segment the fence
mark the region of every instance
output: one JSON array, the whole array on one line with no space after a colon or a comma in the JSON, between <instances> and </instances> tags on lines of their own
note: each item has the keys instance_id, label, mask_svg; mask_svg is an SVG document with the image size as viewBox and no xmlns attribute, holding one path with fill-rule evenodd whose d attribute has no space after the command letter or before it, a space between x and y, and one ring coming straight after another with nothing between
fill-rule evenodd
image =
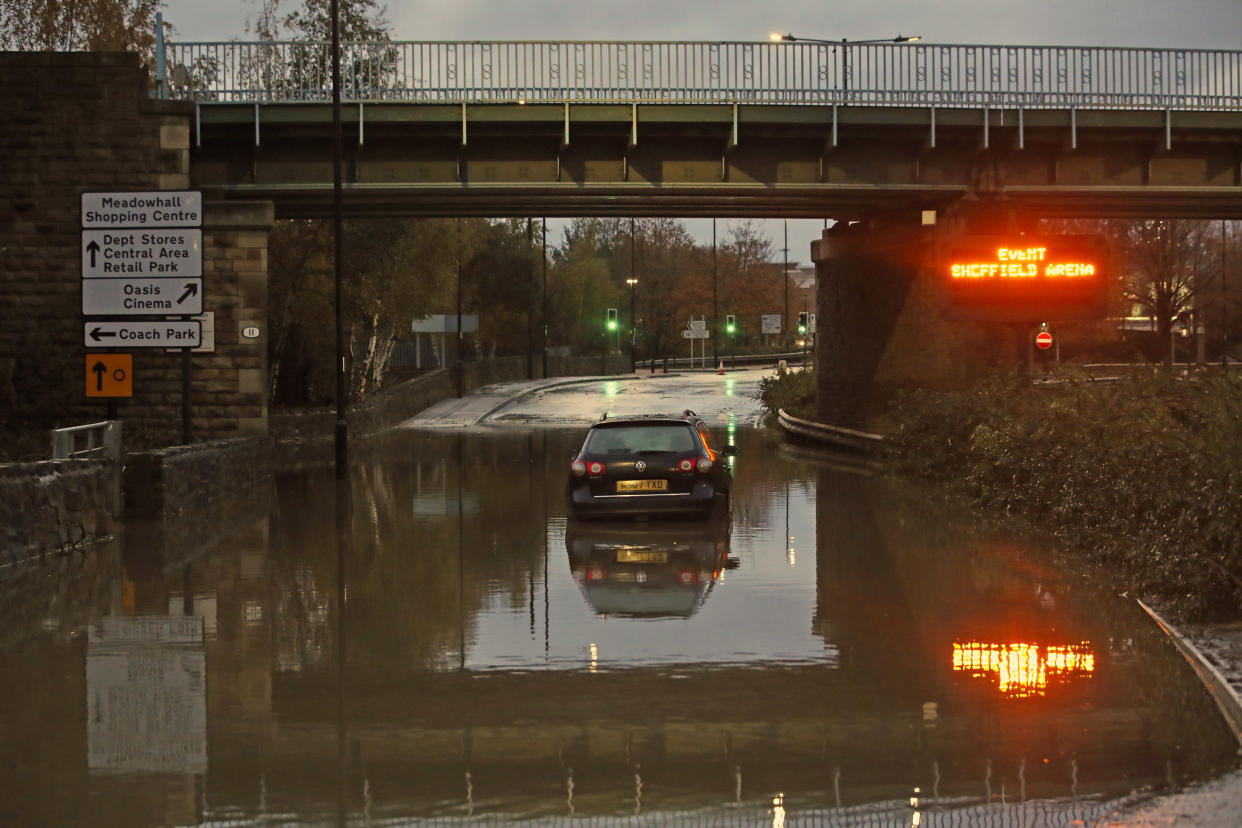
<instances>
[{"instance_id":1,"label":"fence","mask_svg":"<svg viewBox=\"0 0 1242 828\"><path fill-rule=\"evenodd\" d=\"M350 102L701 103L830 104L905 106L1242 110L1242 51L1101 47L962 45L910 43L620 41L376 42L341 44L342 99ZM158 94L204 102L319 102L331 100L330 44L323 42L162 43L157 42Z\"/></svg>"}]
</instances>

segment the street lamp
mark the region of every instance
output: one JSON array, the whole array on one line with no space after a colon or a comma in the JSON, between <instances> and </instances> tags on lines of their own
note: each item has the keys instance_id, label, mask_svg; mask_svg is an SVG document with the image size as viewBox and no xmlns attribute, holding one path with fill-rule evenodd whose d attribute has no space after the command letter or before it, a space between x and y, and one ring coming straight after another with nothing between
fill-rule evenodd
<instances>
[{"instance_id":1,"label":"street lamp","mask_svg":"<svg viewBox=\"0 0 1242 828\"><path fill-rule=\"evenodd\" d=\"M631 336L631 346L630 350L631 360L631 372L636 371L635 361L636 339L635 298L635 287L638 282L637 278L632 277L625 279L631 290L630 314Z\"/></svg>"},{"instance_id":2,"label":"street lamp","mask_svg":"<svg viewBox=\"0 0 1242 828\"><path fill-rule=\"evenodd\" d=\"M799 37L790 33L782 34L774 32L769 35L769 39L774 42L799 42L835 46L841 46L841 85L844 98L849 92L849 45L860 45L890 43L906 43L918 41L922 38L918 35L910 36L898 35L892 38L857 40L851 40L844 38L837 41L822 39Z\"/></svg>"}]
</instances>

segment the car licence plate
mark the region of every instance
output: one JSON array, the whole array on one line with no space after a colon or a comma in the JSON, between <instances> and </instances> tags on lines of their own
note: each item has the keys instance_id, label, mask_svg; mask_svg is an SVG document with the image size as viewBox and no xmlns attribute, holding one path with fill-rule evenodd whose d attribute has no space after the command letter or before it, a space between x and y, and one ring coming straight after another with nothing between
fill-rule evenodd
<instances>
[{"instance_id":1,"label":"car licence plate","mask_svg":"<svg viewBox=\"0 0 1242 828\"><path fill-rule=\"evenodd\" d=\"M667 562L668 558L668 553L664 551L625 549L617 550L616 557L617 563L631 563L662 564Z\"/></svg>"},{"instance_id":2,"label":"car licence plate","mask_svg":"<svg viewBox=\"0 0 1242 828\"><path fill-rule=\"evenodd\" d=\"M666 491L668 487L668 481L664 479L649 479L647 480L619 480L616 484L616 489L617 493L626 492L657 491Z\"/></svg>"}]
</instances>

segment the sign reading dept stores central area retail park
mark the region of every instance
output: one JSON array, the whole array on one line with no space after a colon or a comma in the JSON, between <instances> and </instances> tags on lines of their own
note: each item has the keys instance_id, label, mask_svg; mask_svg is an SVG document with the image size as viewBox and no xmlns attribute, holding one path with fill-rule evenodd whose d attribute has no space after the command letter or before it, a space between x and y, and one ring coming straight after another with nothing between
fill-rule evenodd
<instances>
[{"instance_id":1,"label":"sign reading dept stores central area retail park","mask_svg":"<svg viewBox=\"0 0 1242 828\"><path fill-rule=\"evenodd\" d=\"M81 197L82 312L85 317L84 344L88 347L199 347L202 339L200 322L183 318L203 314L202 262L202 194L196 191L84 192ZM132 317L160 317L165 323L111 320L105 317Z\"/></svg>"}]
</instances>

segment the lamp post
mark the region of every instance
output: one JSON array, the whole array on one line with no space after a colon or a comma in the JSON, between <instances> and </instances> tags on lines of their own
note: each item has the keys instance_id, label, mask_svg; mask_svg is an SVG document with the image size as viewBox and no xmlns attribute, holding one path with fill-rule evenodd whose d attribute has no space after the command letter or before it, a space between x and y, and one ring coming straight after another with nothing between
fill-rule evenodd
<instances>
[{"instance_id":1,"label":"lamp post","mask_svg":"<svg viewBox=\"0 0 1242 828\"><path fill-rule=\"evenodd\" d=\"M341 166L343 150L341 107L340 39L339 0L330 0L331 33L332 112L333 132L332 154L333 160L333 251L336 358L335 363L336 385L336 417L334 431L335 463L335 479L344 480L348 473L347 436L347 418L346 337L342 305L342 242L343 238L342 183Z\"/></svg>"},{"instance_id":2,"label":"lamp post","mask_svg":"<svg viewBox=\"0 0 1242 828\"><path fill-rule=\"evenodd\" d=\"M631 367L631 373L636 370L635 360L636 340L635 295L635 288L638 281L635 277L626 278L626 284L629 285L631 291L630 314L631 341L630 345Z\"/></svg>"},{"instance_id":3,"label":"lamp post","mask_svg":"<svg viewBox=\"0 0 1242 828\"><path fill-rule=\"evenodd\" d=\"M843 38L837 41L822 39L799 37L790 33L782 34L774 32L769 35L769 39L774 42L799 42L841 47L841 80L842 98L847 97L849 90L849 46L854 45L893 43L899 44L917 41L921 39L920 35L910 36L898 35L892 38L857 40L850 40Z\"/></svg>"},{"instance_id":4,"label":"lamp post","mask_svg":"<svg viewBox=\"0 0 1242 828\"><path fill-rule=\"evenodd\" d=\"M787 331L790 323L789 310L789 274L788 219L784 219L783 273L784 287L784 314L782 318L782 332ZM786 335L788 334L783 334L782 339ZM783 347L783 343L779 343Z\"/></svg>"}]
</instances>

